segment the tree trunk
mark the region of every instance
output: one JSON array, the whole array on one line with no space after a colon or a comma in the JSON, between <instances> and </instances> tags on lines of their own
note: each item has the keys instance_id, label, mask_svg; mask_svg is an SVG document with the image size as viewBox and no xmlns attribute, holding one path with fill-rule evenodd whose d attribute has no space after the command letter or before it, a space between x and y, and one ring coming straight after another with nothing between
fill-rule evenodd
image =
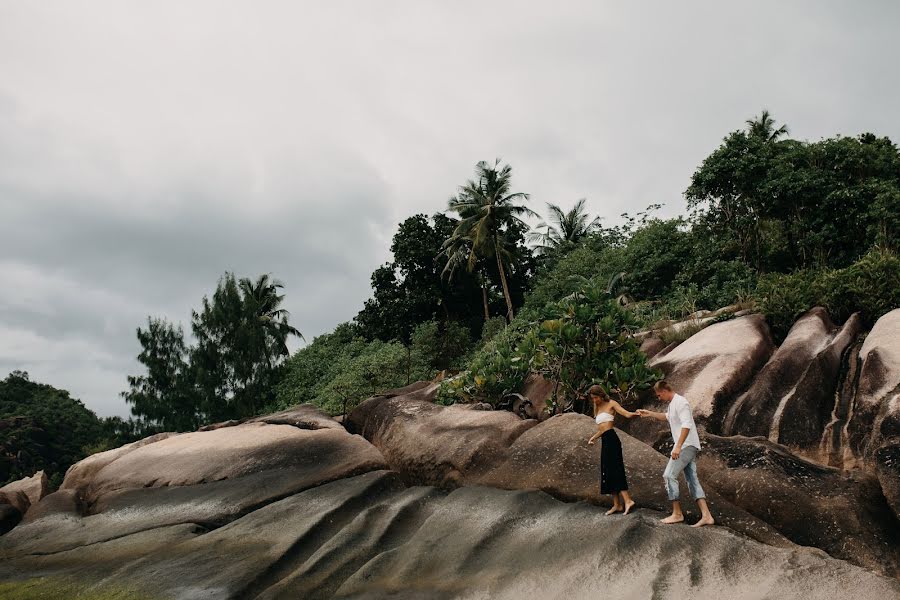
<instances>
[{"instance_id":1,"label":"tree trunk","mask_svg":"<svg viewBox=\"0 0 900 600\"><path fill-rule=\"evenodd\" d=\"M484 315L485 323L489 320L490 316L489 314L488 297L486 285L483 277L481 281Z\"/></svg>"},{"instance_id":2,"label":"tree trunk","mask_svg":"<svg viewBox=\"0 0 900 600\"><path fill-rule=\"evenodd\" d=\"M504 266L498 248L495 252L497 259L498 267L502 285L502 287L508 310L507 317L508 322L512 322L514 316L513 311L513 307L508 287Z\"/></svg>"}]
</instances>

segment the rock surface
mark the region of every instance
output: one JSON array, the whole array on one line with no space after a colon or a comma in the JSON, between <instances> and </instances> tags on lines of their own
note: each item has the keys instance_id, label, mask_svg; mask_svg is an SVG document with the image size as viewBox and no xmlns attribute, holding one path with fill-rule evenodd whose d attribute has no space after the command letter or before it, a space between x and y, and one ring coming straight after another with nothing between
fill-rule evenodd
<instances>
[{"instance_id":1,"label":"rock surface","mask_svg":"<svg viewBox=\"0 0 900 600\"><path fill-rule=\"evenodd\" d=\"M900 584L805 548L773 548L736 535L723 528L696 528L660 525L657 513L641 510L632 515L608 517L588 503L563 503L537 491L507 491L475 486L447 492L430 487L406 487L397 475L382 471L342 479L291 495L213 530L190 524L161 527L93 545L89 554L82 550L23 556L0 561L0 578L7 580L49 575L42 585L97 594L124 587L143 597L156 599L431 598L620 598L719 597L801 599L845 599L849 589L858 597L889 598L900 596Z\"/></svg>"},{"instance_id":2,"label":"rock surface","mask_svg":"<svg viewBox=\"0 0 900 600\"><path fill-rule=\"evenodd\" d=\"M900 577L900 525L883 497L877 480L870 475L822 466L795 456L787 448L764 439L739 436L725 437L704 434L701 441L703 449L698 458L698 469L702 481L707 482L731 502L770 524L795 543L820 548L837 557L891 577ZM671 452L672 443L670 435L655 446L663 453Z\"/></svg>"},{"instance_id":3,"label":"rock surface","mask_svg":"<svg viewBox=\"0 0 900 600\"><path fill-rule=\"evenodd\" d=\"M763 315L755 314L713 324L692 336L670 351L658 354L648 362L650 367L661 369L676 391L686 397L691 404L695 419L711 430L718 430L730 406L729 402L745 387L774 351L774 345Z\"/></svg>"},{"instance_id":4,"label":"rock surface","mask_svg":"<svg viewBox=\"0 0 900 600\"><path fill-rule=\"evenodd\" d=\"M374 470L387 468L383 457L370 443L339 428L310 429L256 422L216 430L158 437L152 441L89 458L71 467L60 491L48 496L34 507L35 515L0 539L0 557L38 552L61 552L155 528L193 523L215 528L259 507L312 486Z\"/></svg>"},{"instance_id":5,"label":"rock surface","mask_svg":"<svg viewBox=\"0 0 900 600\"><path fill-rule=\"evenodd\" d=\"M406 397L382 398L376 397L363 402L349 416L348 429L363 435L381 451L391 468L413 483L450 488L465 485L488 485L508 489L539 489L566 500L583 500L608 505L608 497L600 496L598 483L599 445L588 446L586 442L596 429L590 417L570 413L551 418L541 423L531 420L522 420L507 411L469 411L456 406L443 407ZM638 506L667 511L669 505L661 478L667 459L648 446L620 432L629 480L629 486ZM783 544L787 541L771 527L720 497L712 490L707 490L719 522L755 539L774 544ZM685 502L688 518L699 518L693 502Z\"/></svg>"},{"instance_id":6,"label":"rock surface","mask_svg":"<svg viewBox=\"0 0 900 600\"><path fill-rule=\"evenodd\" d=\"M859 352L859 377L845 433L844 448L844 466L862 465L873 468L881 482L882 488L896 515L900 518L900 307L881 317L866 338Z\"/></svg>"},{"instance_id":7,"label":"rock surface","mask_svg":"<svg viewBox=\"0 0 900 600\"><path fill-rule=\"evenodd\" d=\"M31 506L38 503L49 491L49 481L47 476L43 470L36 472L32 477L24 478L6 485L0 488L0 504L5 503L13 505L20 513L25 514Z\"/></svg>"},{"instance_id":8,"label":"rock surface","mask_svg":"<svg viewBox=\"0 0 900 600\"><path fill-rule=\"evenodd\" d=\"M795 323L782 344L756 376L749 389L736 400L729 410L721 431L727 435L763 436L774 442L797 448L818 447L834 406L834 391L837 385L843 352L850 346L862 330L861 319L855 314L841 327L835 327L824 308L815 308L804 315Z\"/></svg>"}]
</instances>

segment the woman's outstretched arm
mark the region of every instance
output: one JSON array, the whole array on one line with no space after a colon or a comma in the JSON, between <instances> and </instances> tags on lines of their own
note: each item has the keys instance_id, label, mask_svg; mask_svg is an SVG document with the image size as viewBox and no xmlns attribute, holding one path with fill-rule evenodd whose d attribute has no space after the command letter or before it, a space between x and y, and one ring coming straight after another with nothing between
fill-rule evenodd
<instances>
[{"instance_id":1,"label":"woman's outstretched arm","mask_svg":"<svg viewBox=\"0 0 900 600\"><path fill-rule=\"evenodd\" d=\"M629 419L638 416L636 412L631 412L625 409L616 401L612 401L612 406L615 411L619 414Z\"/></svg>"}]
</instances>

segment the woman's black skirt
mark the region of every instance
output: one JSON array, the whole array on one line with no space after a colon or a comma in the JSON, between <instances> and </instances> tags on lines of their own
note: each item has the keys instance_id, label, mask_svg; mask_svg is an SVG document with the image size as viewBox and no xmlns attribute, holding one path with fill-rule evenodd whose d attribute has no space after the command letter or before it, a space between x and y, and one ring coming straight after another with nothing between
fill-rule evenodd
<instances>
[{"instance_id":1,"label":"woman's black skirt","mask_svg":"<svg viewBox=\"0 0 900 600\"><path fill-rule=\"evenodd\" d=\"M621 491L628 490L621 443L613 428L601 434L600 475L600 494L614 494Z\"/></svg>"}]
</instances>

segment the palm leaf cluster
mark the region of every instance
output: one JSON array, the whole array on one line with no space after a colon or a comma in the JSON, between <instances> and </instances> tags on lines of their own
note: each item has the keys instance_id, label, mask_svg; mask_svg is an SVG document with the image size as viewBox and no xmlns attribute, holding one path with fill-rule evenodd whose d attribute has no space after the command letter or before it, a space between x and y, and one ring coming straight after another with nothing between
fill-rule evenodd
<instances>
[{"instance_id":1,"label":"palm leaf cluster","mask_svg":"<svg viewBox=\"0 0 900 600\"><path fill-rule=\"evenodd\" d=\"M533 243L536 254L546 254L555 249L574 246L582 242L591 234L599 230L601 226L599 217L591 219L585 208L586 199L582 198L567 212L557 205L548 202L549 218L545 221L540 222L528 236L529 241Z\"/></svg>"}]
</instances>

